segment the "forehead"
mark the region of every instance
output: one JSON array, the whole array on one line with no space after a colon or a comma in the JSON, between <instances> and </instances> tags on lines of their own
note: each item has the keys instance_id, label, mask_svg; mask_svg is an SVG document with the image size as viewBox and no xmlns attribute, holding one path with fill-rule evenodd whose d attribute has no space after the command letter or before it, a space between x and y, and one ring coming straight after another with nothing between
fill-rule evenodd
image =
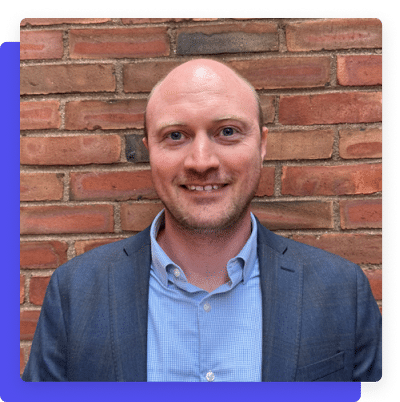
<instances>
[{"instance_id":1,"label":"forehead","mask_svg":"<svg viewBox=\"0 0 400 402\"><path fill-rule=\"evenodd\" d=\"M161 124L162 120L170 118L189 118L197 113L202 113L203 118L217 119L227 115L236 115L250 119L258 119L258 104L254 93L250 86L227 67L210 68L201 65L191 69L176 69L155 89L149 101L146 113L149 129L152 124Z\"/></svg>"}]
</instances>

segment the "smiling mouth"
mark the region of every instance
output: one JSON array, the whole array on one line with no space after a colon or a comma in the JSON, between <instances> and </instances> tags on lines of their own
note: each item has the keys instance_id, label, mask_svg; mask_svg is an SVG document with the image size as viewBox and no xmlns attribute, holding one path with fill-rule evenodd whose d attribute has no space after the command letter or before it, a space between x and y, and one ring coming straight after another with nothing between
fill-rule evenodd
<instances>
[{"instance_id":1,"label":"smiling mouth","mask_svg":"<svg viewBox=\"0 0 400 402\"><path fill-rule=\"evenodd\" d=\"M203 186L195 185L183 185L182 187L190 191L209 191L207 192L218 190L228 185L226 184L216 184L214 185L207 185Z\"/></svg>"}]
</instances>

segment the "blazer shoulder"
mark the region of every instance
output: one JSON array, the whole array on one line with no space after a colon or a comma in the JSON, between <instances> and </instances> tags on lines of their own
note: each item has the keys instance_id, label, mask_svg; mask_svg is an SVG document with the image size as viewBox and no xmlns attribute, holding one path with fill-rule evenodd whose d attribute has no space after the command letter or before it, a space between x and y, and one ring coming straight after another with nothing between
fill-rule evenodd
<instances>
[{"instance_id":1,"label":"blazer shoulder","mask_svg":"<svg viewBox=\"0 0 400 402\"><path fill-rule=\"evenodd\" d=\"M330 272L338 274L338 271L344 270L349 271L357 271L362 269L358 265L338 255L313 246L309 245L275 234L260 224L258 227L259 231L259 242L265 245L279 254L285 259L295 261L305 267L316 267L321 270L326 270L328 267Z\"/></svg>"},{"instance_id":2,"label":"blazer shoulder","mask_svg":"<svg viewBox=\"0 0 400 402\"><path fill-rule=\"evenodd\" d=\"M131 237L97 247L73 258L56 269L54 273L56 276L73 275L78 275L90 271L95 271L99 274L107 267L114 266L116 267L125 265L128 259L130 262L136 253L146 254L150 252L150 230L148 228L143 231Z\"/></svg>"}]
</instances>

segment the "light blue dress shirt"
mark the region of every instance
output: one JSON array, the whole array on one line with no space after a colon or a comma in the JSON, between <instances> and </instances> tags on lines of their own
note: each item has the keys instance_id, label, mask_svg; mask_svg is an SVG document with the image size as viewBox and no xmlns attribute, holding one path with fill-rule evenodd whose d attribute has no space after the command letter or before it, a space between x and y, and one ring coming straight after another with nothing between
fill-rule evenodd
<instances>
[{"instance_id":1,"label":"light blue dress shirt","mask_svg":"<svg viewBox=\"0 0 400 402\"><path fill-rule=\"evenodd\" d=\"M164 217L162 210L154 220L151 227L151 255L152 259L150 276L149 299L147 361L147 381L236 381L261 381L262 337L261 295L257 249L257 225L252 214L252 233L240 253L228 262L227 269L230 281L209 293L189 283L182 269L169 258L156 241L157 234Z\"/></svg>"}]
</instances>

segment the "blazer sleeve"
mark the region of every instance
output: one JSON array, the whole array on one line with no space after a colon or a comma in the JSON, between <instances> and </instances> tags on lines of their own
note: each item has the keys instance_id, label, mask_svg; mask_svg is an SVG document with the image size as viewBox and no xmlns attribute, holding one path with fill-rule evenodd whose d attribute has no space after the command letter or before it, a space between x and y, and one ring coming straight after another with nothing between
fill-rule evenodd
<instances>
[{"instance_id":1,"label":"blazer sleeve","mask_svg":"<svg viewBox=\"0 0 400 402\"><path fill-rule=\"evenodd\" d=\"M364 382L379 381L382 376L382 317L372 293L370 287L368 280L360 268L357 272L357 306L355 352L354 361L353 380L359 382Z\"/></svg>"},{"instance_id":2,"label":"blazer sleeve","mask_svg":"<svg viewBox=\"0 0 400 402\"><path fill-rule=\"evenodd\" d=\"M67 375L66 371L67 363L67 337L64 313L62 306L62 300L60 295L57 271L56 270L50 281L48 286L33 340L29 360L22 376L23 381L67 381Z\"/></svg>"}]
</instances>

